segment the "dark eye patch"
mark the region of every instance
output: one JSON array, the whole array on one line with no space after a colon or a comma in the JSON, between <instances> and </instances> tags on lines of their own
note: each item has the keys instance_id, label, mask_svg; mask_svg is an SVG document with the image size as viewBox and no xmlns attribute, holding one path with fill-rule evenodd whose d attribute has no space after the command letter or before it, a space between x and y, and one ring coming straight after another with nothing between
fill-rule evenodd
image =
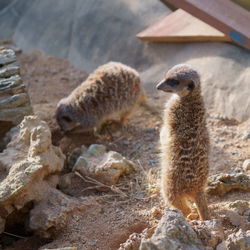
<instances>
[{"instance_id":1,"label":"dark eye patch","mask_svg":"<svg viewBox=\"0 0 250 250\"><path fill-rule=\"evenodd\" d=\"M169 85L173 87L177 86L178 84L179 86L179 81L175 79L169 79L168 82Z\"/></svg>"},{"instance_id":2,"label":"dark eye patch","mask_svg":"<svg viewBox=\"0 0 250 250\"><path fill-rule=\"evenodd\" d=\"M192 81L188 83L188 90L193 90L195 87L195 85L193 81Z\"/></svg>"}]
</instances>

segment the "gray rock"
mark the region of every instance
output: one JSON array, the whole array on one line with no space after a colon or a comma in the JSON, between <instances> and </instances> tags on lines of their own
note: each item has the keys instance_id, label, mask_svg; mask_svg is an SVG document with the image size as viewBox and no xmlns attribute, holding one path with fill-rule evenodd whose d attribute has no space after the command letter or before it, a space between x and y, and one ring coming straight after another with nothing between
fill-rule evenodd
<instances>
[{"instance_id":1,"label":"gray rock","mask_svg":"<svg viewBox=\"0 0 250 250\"><path fill-rule=\"evenodd\" d=\"M98 156L103 155L106 151L106 146L99 144L94 144L90 145L87 151L87 153L93 156Z\"/></svg>"},{"instance_id":2,"label":"gray rock","mask_svg":"<svg viewBox=\"0 0 250 250\"><path fill-rule=\"evenodd\" d=\"M83 147L78 147L73 150L69 155L67 159L67 166L71 171L72 169L75 164L77 160L80 156L81 155L82 155L85 150L86 149L82 146Z\"/></svg>"},{"instance_id":3,"label":"gray rock","mask_svg":"<svg viewBox=\"0 0 250 250\"><path fill-rule=\"evenodd\" d=\"M27 106L23 107L20 107L9 109L0 110L0 121L11 121L15 124L17 124L21 122L24 116L26 116L32 113L33 111L31 106Z\"/></svg>"},{"instance_id":4,"label":"gray rock","mask_svg":"<svg viewBox=\"0 0 250 250\"><path fill-rule=\"evenodd\" d=\"M22 82L21 77L18 75L14 75L16 76L12 76L8 78L0 79L0 90L1 92L7 88L13 88L20 85Z\"/></svg>"},{"instance_id":5,"label":"gray rock","mask_svg":"<svg viewBox=\"0 0 250 250\"><path fill-rule=\"evenodd\" d=\"M14 51L10 49L3 49L5 50L0 50L0 66L3 65L9 64L15 62L16 60L16 56Z\"/></svg>"},{"instance_id":6,"label":"gray rock","mask_svg":"<svg viewBox=\"0 0 250 250\"><path fill-rule=\"evenodd\" d=\"M199 239L201 239L202 242L205 246L214 248L220 242L224 239L224 232L223 227L221 221L216 219L211 219L213 220L201 221L196 221L194 220L189 223L193 226L192 227L197 234Z\"/></svg>"},{"instance_id":7,"label":"gray rock","mask_svg":"<svg viewBox=\"0 0 250 250\"><path fill-rule=\"evenodd\" d=\"M2 68L0 68L0 78L7 78L15 75L20 74L20 67L16 65L8 65Z\"/></svg>"},{"instance_id":8,"label":"gray rock","mask_svg":"<svg viewBox=\"0 0 250 250\"><path fill-rule=\"evenodd\" d=\"M147 239L143 239L140 246L140 250L174 250L185 249L192 250L205 249L201 242L198 238L195 232L187 222L183 216L178 210L172 209L166 209L164 214L155 232L152 237L153 238Z\"/></svg>"},{"instance_id":9,"label":"gray rock","mask_svg":"<svg viewBox=\"0 0 250 250\"><path fill-rule=\"evenodd\" d=\"M21 94L17 94L2 100L0 100L0 111L1 109L5 109L14 108L23 105L28 104L30 100L28 94L24 93L19 93Z\"/></svg>"},{"instance_id":10,"label":"gray rock","mask_svg":"<svg viewBox=\"0 0 250 250\"><path fill-rule=\"evenodd\" d=\"M250 201L241 200L237 200L233 202L231 202L228 204L228 208L232 209L236 211L241 215L243 215L245 211L250 209Z\"/></svg>"},{"instance_id":11,"label":"gray rock","mask_svg":"<svg viewBox=\"0 0 250 250\"><path fill-rule=\"evenodd\" d=\"M243 173L232 173L224 174L226 173L222 173L220 174L214 175L208 178L208 185L206 189L207 193L213 195L217 195L221 196L233 190L250 191L250 176Z\"/></svg>"},{"instance_id":12,"label":"gray rock","mask_svg":"<svg viewBox=\"0 0 250 250\"><path fill-rule=\"evenodd\" d=\"M249 230L245 232L244 231L240 229L238 232L230 234L227 239L226 242L226 246L228 250L249 250L250 248L250 230Z\"/></svg>"},{"instance_id":13,"label":"gray rock","mask_svg":"<svg viewBox=\"0 0 250 250\"><path fill-rule=\"evenodd\" d=\"M16 61L15 51L9 49L4 49L0 51L0 65L5 63L5 67L0 68L0 121L12 122L14 126L21 122L25 115L29 115L33 113L33 111L30 105L30 100L23 83L21 77L17 74L19 74L19 66L12 63Z\"/></svg>"},{"instance_id":14,"label":"gray rock","mask_svg":"<svg viewBox=\"0 0 250 250\"><path fill-rule=\"evenodd\" d=\"M73 172L76 171L83 175L89 174L88 173L88 159L86 157L82 156L80 156L77 160L72 170Z\"/></svg>"}]
</instances>

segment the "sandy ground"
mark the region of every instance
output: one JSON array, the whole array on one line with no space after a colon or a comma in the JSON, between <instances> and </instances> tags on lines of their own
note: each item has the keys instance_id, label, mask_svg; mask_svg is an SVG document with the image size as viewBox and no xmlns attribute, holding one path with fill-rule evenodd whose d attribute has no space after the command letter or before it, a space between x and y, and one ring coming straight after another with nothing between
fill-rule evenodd
<instances>
[{"instance_id":1,"label":"sandy ground","mask_svg":"<svg viewBox=\"0 0 250 250\"><path fill-rule=\"evenodd\" d=\"M76 177L75 182L68 194L75 197L84 196L91 196L96 198L96 203L86 211L76 213L69 216L67 227L57 233L51 241L44 246L45 242L38 239L34 236L24 240L17 241L9 250L36 249L76 246L81 250L92 250L96 249L105 250L118 249L120 244L126 241L130 234L135 232L140 233L143 229L156 226L161 214L163 207L158 188L159 172L158 148L159 130L161 123L161 115L163 104L165 98L157 93L148 93L148 103L151 109L139 107L126 128L115 127L111 129L111 133L105 133L98 137L86 135L61 135L54 119L54 114L57 102L63 97L67 95L88 76L85 72L70 65L67 61L42 54L41 52L35 51L22 54L18 57L22 68L22 77L27 86L35 114L47 121L52 130L54 144L59 145L66 155L77 146L98 143L106 145L109 150L115 150L135 162L138 166L138 171L122 178L117 187L121 193L111 191L105 192L100 192L96 190L86 190L86 185L80 178ZM240 171L242 163L245 159L250 158L250 140L243 140L246 131L250 131L250 121L240 124L236 121L221 118L212 110L208 110L208 125L211 137L211 166L210 175L223 172ZM225 203L236 199L249 200L250 194L235 192L221 197L208 197L209 206L212 212L213 217L219 217L219 211ZM234 228L230 225L224 225L226 232L230 233ZM154 213L155 209L159 210L159 213Z\"/></svg>"}]
</instances>

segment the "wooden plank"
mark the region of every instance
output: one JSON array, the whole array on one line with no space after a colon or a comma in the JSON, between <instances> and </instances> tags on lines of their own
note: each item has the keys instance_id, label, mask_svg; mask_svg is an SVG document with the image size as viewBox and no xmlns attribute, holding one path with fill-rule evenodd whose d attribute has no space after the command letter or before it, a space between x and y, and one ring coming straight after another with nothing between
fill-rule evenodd
<instances>
[{"instance_id":1,"label":"wooden plank","mask_svg":"<svg viewBox=\"0 0 250 250\"><path fill-rule=\"evenodd\" d=\"M162 0L162 2L168 2L178 7L183 9L198 18L216 28L227 35L229 37L236 43L246 48L250 49L250 27L249 29L250 21L250 12L238 5L229 0L211 0L207 1L199 0Z\"/></svg>"},{"instance_id":2,"label":"wooden plank","mask_svg":"<svg viewBox=\"0 0 250 250\"><path fill-rule=\"evenodd\" d=\"M174 12L168 15L164 18L136 35L138 38L145 41L162 42L182 42L205 41L231 41L231 39L226 36L221 32L200 20L194 17L190 14L181 9L179 9Z\"/></svg>"}]
</instances>

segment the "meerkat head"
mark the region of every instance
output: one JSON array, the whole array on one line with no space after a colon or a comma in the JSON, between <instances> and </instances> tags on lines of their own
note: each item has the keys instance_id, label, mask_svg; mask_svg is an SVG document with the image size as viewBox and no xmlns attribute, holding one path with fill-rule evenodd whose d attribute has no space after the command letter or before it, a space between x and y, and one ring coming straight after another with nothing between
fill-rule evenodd
<instances>
[{"instance_id":1,"label":"meerkat head","mask_svg":"<svg viewBox=\"0 0 250 250\"><path fill-rule=\"evenodd\" d=\"M200 77L197 71L192 68L191 66L184 64L179 64L170 69L167 73L165 77L161 82L157 84L157 89L162 91L171 93L175 93L182 97L182 96L186 96L193 92L196 89L200 87Z\"/></svg>"},{"instance_id":2,"label":"meerkat head","mask_svg":"<svg viewBox=\"0 0 250 250\"><path fill-rule=\"evenodd\" d=\"M66 132L67 131L71 131L80 125L79 124L74 118L73 120L73 113L70 106L64 103L64 99L62 99L58 104L56 112L56 118L57 122L61 129L62 130Z\"/></svg>"}]
</instances>

